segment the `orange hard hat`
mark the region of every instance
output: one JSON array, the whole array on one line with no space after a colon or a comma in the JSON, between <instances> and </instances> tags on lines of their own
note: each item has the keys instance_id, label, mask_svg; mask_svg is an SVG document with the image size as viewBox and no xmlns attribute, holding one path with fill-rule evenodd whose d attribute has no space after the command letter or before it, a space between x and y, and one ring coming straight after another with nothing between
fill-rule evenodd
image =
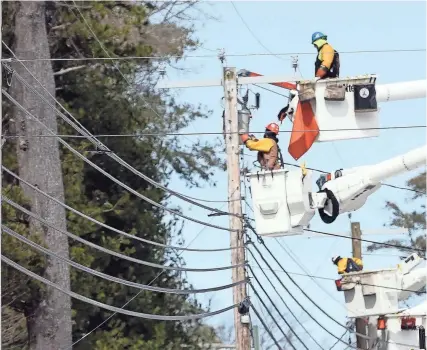
<instances>
[{"instance_id":1,"label":"orange hard hat","mask_svg":"<svg viewBox=\"0 0 427 350\"><path fill-rule=\"evenodd\" d=\"M276 123L271 123L266 126L266 129L276 134L277 136L279 133L279 125Z\"/></svg>"}]
</instances>

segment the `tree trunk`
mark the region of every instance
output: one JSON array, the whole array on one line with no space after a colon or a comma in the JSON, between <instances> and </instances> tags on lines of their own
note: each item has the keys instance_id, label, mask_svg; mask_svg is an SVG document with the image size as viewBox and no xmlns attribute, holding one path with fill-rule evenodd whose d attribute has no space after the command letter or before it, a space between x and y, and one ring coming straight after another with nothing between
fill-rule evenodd
<instances>
[{"instance_id":1,"label":"tree trunk","mask_svg":"<svg viewBox=\"0 0 427 350\"><path fill-rule=\"evenodd\" d=\"M36 135L47 134L43 127L20 111L15 107L16 130L20 137L17 144L17 150L20 176L42 190L64 202L64 191L58 141L51 137L27 137L27 135ZM36 305L28 316L27 323L31 350L51 350L62 349L70 347L72 342L71 301L68 296L52 288L47 288L40 303ZM50 58L50 54L45 23L45 3L41 1L21 1L15 20L15 53L21 59ZM13 78L11 90L11 95L31 113L57 134L56 113L36 95ZM59 228L66 230L66 217L65 210L60 206L38 194L22 184L25 194L31 201L32 211ZM65 257L69 257L68 238L52 229L41 226L32 219L30 225L31 235L39 234L47 248ZM65 289L70 289L69 266L53 258L48 258L44 277L50 280ZM55 84L52 67L50 61L23 62L50 93L55 97ZM13 67L24 79L41 92L53 103L52 99L48 95L19 63L13 63Z\"/></svg>"}]
</instances>

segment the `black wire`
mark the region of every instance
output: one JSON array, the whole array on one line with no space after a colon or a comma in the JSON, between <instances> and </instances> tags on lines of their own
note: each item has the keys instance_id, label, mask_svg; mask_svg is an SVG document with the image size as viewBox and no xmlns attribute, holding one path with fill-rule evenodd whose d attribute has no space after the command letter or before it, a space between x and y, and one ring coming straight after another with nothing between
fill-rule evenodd
<instances>
[{"instance_id":1,"label":"black wire","mask_svg":"<svg viewBox=\"0 0 427 350\"><path fill-rule=\"evenodd\" d=\"M256 276L254 272L250 266L248 266L250 271L251 271L253 277L266 295L270 302L278 313L289 328L291 331L307 350L309 350L305 343L303 342L294 330L290 324L286 321L285 317L281 314L279 310L260 282ZM299 321L292 312L283 299L274 286L268 278L268 276L263 272L266 278L270 283L285 305L288 310L294 318L298 321ZM250 252L251 255L257 263L259 265L254 256L252 252ZM310 336L310 333L303 327L304 331ZM302 326L302 324L298 322L301 326ZM249 249L246 250L250 251Z\"/></svg>"},{"instance_id":2,"label":"black wire","mask_svg":"<svg viewBox=\"0 0 427 350\"><path fill-rule=\"evenodd\" d=\"M257 87L268 91L281 96L287 98L289 98L289 95L285 95L277 92L273 90L266 88L257 84L251 84Z\"/></svg>"},{"instance_id":3,"label":"black wire","mask_svg":"<svg viewBox=\"0 0 427 350\"><path fill-rule=\"evenodd\" d=\"M278 349L282 350L282 349L278 342L272 333L267 325L266 325L258 311L257 311L255 307L251 302L251 308L254 312L258 319L261 323L263 326L265 330L270 336L278 348Z\"/></svg>"},{"instance_id":4,"label":"black wire","mask_svg":"<svg viewBox=\"0 0 427 350\"><path fill-rule=\"evenodd\" d=\"M382 242L380 242L358 238L348 236L344 236L336 234L319 231L308 229L304 229L304 231L306 231L320 234L330 236L337 237L354 240L381 245L402 249L424 253L425 251L424 250L410 247L398 245Z\"/></svg>"},{"instance_id":5,"label":"black wire","mask_svg":"<svg viewBox=\"0 0 427 350\"><path fill-rule=\"evenodd\" d=\"M296 350L295 346L293 344L289 338L280 326L280 325L275 318L272 313L262 299L251 282L249 282L249 284L255 295L258 298L262 305L274 322L289 344L294 350Z\"/></svg>"},{"instance_id":6,"label":"black wire","mask_svg":"<svg viewBox=\"0 0 427 350\"><path fill-rule=\"evenodd\" d=\"M338 340L328 349L331 350L340 342ZM346 334L347 334L348 330L346 330L342 335L340 338L341 339L343 339Z\"/></svg>"},{"instance_id":7,"label":"black wire","mask_svg":"<svg viewBox=\"0 0 427 350\"><path fill-rule=\"evenodd\" d=\"M272 272L282 286L296 303L300 306L302 310L307 313L308 316L326 332L336 339L340 339L327 329L317 320L312 316L310 312L306 310L306 309L293 295L285 285L276 273L272 270ZM258 248L254 243L253 245L257 252L265 263L266 263L269 268L271 268L271 266L261 253ZM274 256L268 248L263 244L264 246L270 254L276 261L285 273L287 273L283 268L277 261ZM347 329L345 326L341 325L338 321L334 320L331 316L327 315L337 323ZM249 225L248 227L259 237L255 231ZM287 274L290 279L296 284L291 277ZM342 342L347 345L344 341L340 340ZM298 286L300 290L302 290L298 285L296 286ZM312 302L318 307L316 303ZM305 294L305 292L302 293Z\"/></svg>"}]
</instances>

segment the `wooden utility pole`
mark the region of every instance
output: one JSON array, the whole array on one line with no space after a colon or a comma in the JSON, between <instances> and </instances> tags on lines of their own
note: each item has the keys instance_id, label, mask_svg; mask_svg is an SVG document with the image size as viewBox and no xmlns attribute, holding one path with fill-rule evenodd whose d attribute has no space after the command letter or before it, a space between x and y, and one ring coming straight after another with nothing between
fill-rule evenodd
<instances>
[{"instance_id":1,"label":"wooden utility pole","mask_svg":"<svg viewBox=\"0 0 427 350\"><path fill-rule=\"evenodd\" d=\"M353 257L357 258L362 259L362 253L361 234L360 223L356 222L351 222L352 245L352 249ZM366 335L366 324L362 318L356 318L356 332L360 334ZM367 349L366 344L366 340L356 335L357 343L357 349Z\"/></svg>"},{"instance_id":2,"label":"wooden utility pole","mask_svg":"<svg viewBox=\"0 0 427 350\"><path fill-rule=\"evenodd\" d=\"M238 124L237 95L237 83L236 68L225 67L223 70L223 80L225 103L225 133L227 157L228 187L229 212L242 216L241 194L240 187L239 143ZM245 252L243 230L243 223L242 219L235 216L230 216L230 229L238 232L230 232L230 245L241 248L232 250L232 254L231 261L232 265L244 263L245 259ZM248 325L241 322L241 316L235 307L234 314L234 319L237 350L249 350L251 347L250 334ZM245 299L247 295L245 285L240 285L233 288L233 300L236 305ZM233 282L245 279L245 270L242 266L232 270L232 278Z\"/></svg>"},{"instance_id":3,"label":"wooden utility pole","mask_svg":"<svg viewBox=\"0 0 427 350\"><path fill-rule=\"evenodd\" d=\"M27 137L31 135L47 135L46 131L37 121L30 118L16 106L14 110L16 121L18 163L20 177L64 203L64 189L58 140L51 137ZM20 1L15 19L15 40L14 51L19 59L28 60L24 62L28 69L51 95L55 97L55 85L46 28L45 1ZM71 297L51 287L46 287L41 299L26 309L26 315L30 350L64 349L71 348L72 342ZM34 93L16 79L12 79L11 96L21 105L55 133L57 133L56 113ZM24 184L21 184L25 195L31 201L31 209L33 213L40 216L58 229L66 230L66 214L64 208L39 194ZM30 219L30 234L41 238L46 248L65 258L69 257L68 238L52 228L44 227L35 220ZM68 265L55 258L47 258L44 277L66 290L70 290L70 274ZM44 91L31 75L20 63L16 62L11 65L19 75L43 94L48 101L54 105L55 101Z\"/></svg>"}]
</instances>

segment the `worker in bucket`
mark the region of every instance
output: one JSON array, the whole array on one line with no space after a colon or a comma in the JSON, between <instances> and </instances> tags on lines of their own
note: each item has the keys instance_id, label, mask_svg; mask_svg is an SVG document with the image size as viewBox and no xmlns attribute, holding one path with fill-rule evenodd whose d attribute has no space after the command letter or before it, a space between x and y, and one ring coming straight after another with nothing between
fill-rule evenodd
<instances>
[{"instance_id":1,"label":"worker in bucket","mask_svg":"<svg viewBox=\"0 0 427 350\"><path fill-rule=\"evenodd\" d=\"M318 52L315 63L315 77L319 79L334 78L338 78L339 76L340 65L339 54L327 41L327 36L321 32L316 32L312 34L312 44L314 45Z\"/></svg>"},{"instance_id":2,"label":"worker in bucket","mask_svg":"<svg viewBox=\"0 0 427 350\"><path fill-rule=\"evenodd\" d=\"M334 256L332 259L333 264L337 265L338 270L338 274L342 274L346 273L355 272L363 270L363 263L361 259L353 257L354 258L342 258L339 256Z\"/></svg>"},{"instance_id":3,"label":"worker in bucket","mask_svg":"<svg viewBox=\"0 0 427 350\"><path fill-rule=\"evenodd\" d=\"M281 159L280 150L278 146L278 141L277 137L279 133L279 125L275 123L271 123L266 126L264 136L261 140L256 139L254 135L250 135L246 133L240 135L242 141L249 150L254 151L258 151L257 159L264 171L265 170L275 170L280 169L279 156Z\"/></svg>"}]
</instances>

